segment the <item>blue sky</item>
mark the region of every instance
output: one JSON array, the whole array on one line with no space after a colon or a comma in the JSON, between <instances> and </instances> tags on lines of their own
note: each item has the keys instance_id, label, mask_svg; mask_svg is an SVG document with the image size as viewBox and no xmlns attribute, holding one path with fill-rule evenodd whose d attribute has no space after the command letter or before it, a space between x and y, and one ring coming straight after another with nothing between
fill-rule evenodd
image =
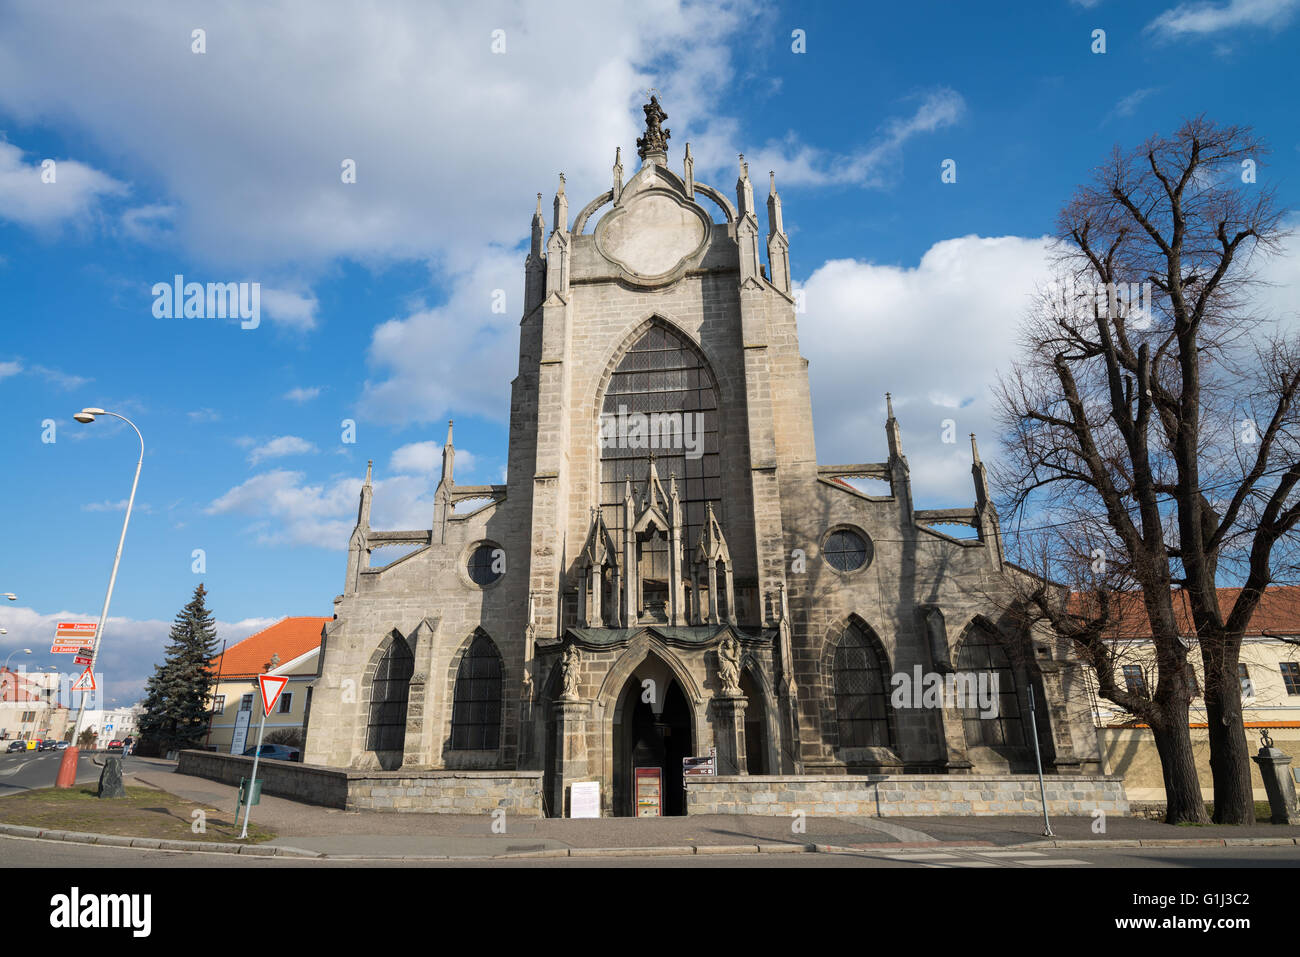
<instances>
[{"instance_id":1,"label":"blue sky","mask_svg":"<svg viewBox=\"0 0 1300 957\"><path fill-rule=\"evenodd\" d=\"M233 641L284 615L331 615L366 459L376 461L375 525L427 527L446 419L456 418L458 480L501 482L528 226L539 190L547 211L562 169L573 213L607 186L616 145L630 173L646 87L661 91L674 168L690 140L700 179L732 194L742 151L764 200L766 170L776 171L795 274L808 299L800 340L811 371L820 460L854 462L884 459L883 392L893 392L921 508L969 504L969 447L940 442L942 420L979 434L986 460L997 457L987 387L1013 348L1016 319L1043 268L1045 241L1059 207L1117 143L1129 148L1195 114L1253 127L1274 148L1260 175L1291 208L1300 192L1300 143L1293 92L1300 0L1223 0L1198 4L1048 1L1003 4L692 4L640 3L477 4L472 11L431 5L93 4L71 19L37 2L0 8L0 400L5 430L0 486L8 505L0 587L20 597L0 606L0 654L32 645L30 664L64 664L46 653L56 616L97 617L138 449L130 429L109 419L79 426L70 416L90 404L127 414L144 432L147 455L115 596L102 670L124 701L138 690L174 615L202 579L225 638ZM261 283L261 324L154 317L151 286L179 274L192 281ZM1284 304L1300 271L1290 246L1269 273ZM957 182L940 181L944 160L956 161ZM506 314L491 312L494 290L505 290ZM356 421L356 443L342 442L343 420ZM55 160L56 182L41 182L43 160ZM356 161L356 183L340 181L346 159ZM1092 53L1095 29L1105 30L1105 53ZM205 53L193 52L193 29L204 29ZM206 572L193 573L194 549L205 551Z\"/></svg>"}]
</instances>

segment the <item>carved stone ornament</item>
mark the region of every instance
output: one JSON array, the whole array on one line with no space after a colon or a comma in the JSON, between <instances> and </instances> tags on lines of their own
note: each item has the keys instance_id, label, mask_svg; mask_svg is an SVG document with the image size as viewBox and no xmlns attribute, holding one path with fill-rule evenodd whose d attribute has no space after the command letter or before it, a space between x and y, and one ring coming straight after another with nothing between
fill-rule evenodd
<instances>
[{"instance_id":1,"label":"carved stone ornament","mask_svg":"<svg viewBox=\"0 0 1300 957\"><path fill-rule=\"evenodd\" d=\"M670 131L660 125L669 117L661 108L656 96L652 94L649 103L642 106L645 114L646 128L645 135L637 138L637 147L639 156L644 160L648 152L666 152Z\"/></svg>"},{"instance_id":2,"label":"carved stone ornament","mask_svg":"<svg viewBox=\"0 0 1300 957\"><path fill-rule=\"evenodd\" d=\"M729 635L718 647L719 675L723 695L732 697L741 695L740 683L740 647L734 636Z\"/></svg>"}]
</instances>

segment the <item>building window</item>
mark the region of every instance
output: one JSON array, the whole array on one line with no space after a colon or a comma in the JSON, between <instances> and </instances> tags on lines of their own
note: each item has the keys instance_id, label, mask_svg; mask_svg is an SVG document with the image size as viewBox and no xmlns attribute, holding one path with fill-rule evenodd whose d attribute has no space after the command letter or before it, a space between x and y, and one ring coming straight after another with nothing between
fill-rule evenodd
<instances>
[{"instance_id":1,"label":"building window","mask_svg":"<svg viewBox=\"0 0 1300 957\"><path fill-rule=\"evenodd\" d=\"M226 697L224 694L214 696L213 706L212 710L214 715L220 715L224 713Z\"/></svg>"},{"instance_id":2,"label":"building window","mask_svg":"<svg viewBox=\"0 0 1300 957\"><path fill-rule=\"evenodd\" d=\"M292 702L293 694L288 692L282 692L278 702L278 714L287 714L291 713L292 707Z\"/></svg>"},{"instance_id":3,"label":"building window","mask_svg":"<svg viewBox=\"0 0 1300 957\"><path fill-rule=\"evenodd\" d=\"M1147 683L1142 668L1136 665L1122 666L1122 673L1128 693L1144 697L1148 697Z\"/></svg>"},{"instance_id":4,"label":"building window","mask_svg":"<svg viewBox=\"0 0 1300 957\"><path fill-rule=\"evenodd\" d=\"M22 723L31 723L35 721L36 712L34 711L23 712Z\"/></svg>"},{"instance_id":5,"label":"building window","mask_svg":"<svg viewBox=\"0 0 1300 957\"><path fill-rule=\"evenodd\" d=\"M460 662L455 683L452 715L451 748L458 750L493 750L499 746L502 697L502 679L500 659L490 638L481 633L476 636Z\"/></svg>"},{"instance_id":6,"label":"building window","mask_svg":"<svg viewBox=\"0 0 1300 957\"><path fill-rule=\"evenodd\" d=\"M1287 694L1292 696L1300 695L1300 665L1295 662L1282 662L1280 666L1285 688Z\"/></svg>"},{"instance_id":7,"label":"building window","mask_svg":"<svg viewBox=\"0 0 1300 957\"><path fill-rule=\"evenodd\" d=\"M957 671L973 675L977 689L980 682L996 688L997 712L995 716L984 717L980 707L960 707L968 746L1010 747L1019 748L1028 746L1020 712L1014 671L1004 648L998 640L985 629L976 627L962 641L956 665Z\"/></svg>"},{"instance_id":8,"label":"building window","mask_svg":"<svg viewBox=\"0 0 1300 957\"><path fill-rule=\"evenodd\" d=\"M841 572L854 571L866 565L870 558L869 543L863 536L852 530L842 529L833 532L828 536L823 547L823 554L832 567Z\"/></svg>"},{"instance_id":9,"label":"building window","mask_svg":"<svg viewBox=\"0 0 1300 957\"><path fill-rule=\"evenodd\" d=\"M845 630L836 649L833 668L833 683L840 748L891 747L890 712L884 677L885 669L883 652L874 637L852 622Z\"/></svg>"},{"instance_id":10,"label":"building window","mask_svg":"<svg viewBox=\"0 0 1300 957\"><path fill-rule=\"evenodd\" d=\"M367 750L379 752L403 752L410 679L414 672L414 658L409 646L400 636L394 635L392 643L376 668L372 684L367 740Z\"/></svg>"},{"instance_id":11,"label":"building window","mask_svg":"<svg viewBox=\"0 0 1300 957\"><path fill-rule=\"evenodd\" d=\"M1238 663L1238 675L1241 687L1241 693L1244 698L1253 698L1255 695L1255 691L1252 678L1250 677L1247 665L1244 663Z\"/></svg>"},{"instance_id":12,"label":"building window","mask_svg":"<svg viewBox=\"0 0 1300 957\"><path fill-rule=\"evenodd\" d=\"M688 339L660 325L653 325L625 352L612 374L601 407L600 436L600 500L604 521L615 542L622 544L626 482L630 478L638 501L645 492L651 452L655 457L655 469L666 490L675 475L683 514L683 540L689 556L698 543L706 515L706 503L712 503L720 521L721 477L718 401L714 378L705 359ZM642 581L653 586L669 579L669 547L666 538L656 536L644 544Z\"/></svg>"},{"instance_id":13,"label":"building window","mask_svg":"<svg viewBox=\"0 0 1300 957\"><path fill-rule=\"evenodd\" d=\"M243 694L241 698L239 711L242 712L251 711L253 703L253 693Z\"/></svg>"},{"instance_id":14,"label":"building window","mask_svg":"<svg viewBox=\"0 0 1300 957\"><path fill-rule=\"evenodd\" d=\"M470 580L481 587L493 584L503 576L503 553L498 545L490 543L485 543L480 545L472 552L467 565L467 570Z\"/></svg>"}]
</instances>

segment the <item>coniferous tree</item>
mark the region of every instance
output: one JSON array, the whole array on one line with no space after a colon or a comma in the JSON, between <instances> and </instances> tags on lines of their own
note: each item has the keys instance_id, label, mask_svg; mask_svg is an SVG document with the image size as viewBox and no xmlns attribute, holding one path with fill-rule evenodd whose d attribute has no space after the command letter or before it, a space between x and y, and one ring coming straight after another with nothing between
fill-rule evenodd
<instances>
[{"instance_id":1,"label":"coniferous tree","mask_svg":"<svg viewBox=\"0 0 1300 957\"><path fill-rule=\"evenodd\" d=\"M170 632L164 661L155 667L155 674L147 681L143 715L140 720L140 735L161 753L199 746L207 729L208 699L214 682L210 662L216 651L216 633L213 618L206 607L206 590L200 583L191 600L178 614Z\"/></svg>"}]
</instances>

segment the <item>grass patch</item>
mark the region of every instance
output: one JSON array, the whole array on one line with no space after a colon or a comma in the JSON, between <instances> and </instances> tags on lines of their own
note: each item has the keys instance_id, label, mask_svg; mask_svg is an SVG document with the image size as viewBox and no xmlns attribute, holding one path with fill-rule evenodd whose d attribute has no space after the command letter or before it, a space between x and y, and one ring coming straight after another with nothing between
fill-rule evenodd
<instances>
[{"instance_id":1,"label":"grass patch","mask_svg":"<svg viewBox=\"0 0 1300 957\"><path fill-rule=\"evenodd\" d=\"M139 786L125 787L126 798L98 799L95 786L82 785L65 789L49 788L33 790L7 796L0 803L0 823L72 831L158 839L222 842L236 842L242 826L233 811L195 803L163 791ZM248 843L259 843L273 839L276 835L250 821ZM194 810L202 810L205 816L203 833L194 833Z\"/></svg>"}]
</instances>

